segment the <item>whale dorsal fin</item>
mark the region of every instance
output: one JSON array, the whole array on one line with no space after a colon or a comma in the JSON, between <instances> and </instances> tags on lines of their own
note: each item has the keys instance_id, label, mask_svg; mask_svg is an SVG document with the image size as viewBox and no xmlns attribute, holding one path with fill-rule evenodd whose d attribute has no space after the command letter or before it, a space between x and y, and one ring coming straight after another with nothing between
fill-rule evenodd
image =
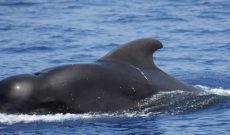
<instances>
[{"instance_id":1,"label":"whale dorsal fin","mask_svg":"<svg viewBox=\"0 0 230 135\"><path fill-rule=\"evenodd\" d=\"M101 61L111 61L127 63L138 67L149 68L154 67L153 59L152 56L154 52L158 49L162 48L163 46L160 41L154 39L148 38L144 38L146 39L140 39L129 42L122 45L117 48L116 48L98 60Z\"/></svg>"}]
</instances>

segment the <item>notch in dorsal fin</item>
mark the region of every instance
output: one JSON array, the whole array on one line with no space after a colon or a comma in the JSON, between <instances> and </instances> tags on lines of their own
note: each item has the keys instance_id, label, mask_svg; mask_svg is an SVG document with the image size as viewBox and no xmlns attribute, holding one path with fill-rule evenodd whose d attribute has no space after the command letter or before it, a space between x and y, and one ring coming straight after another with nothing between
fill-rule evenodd
<instances>
[{"instance_id":1,"label":"notch in dorsal fin","mask_svg":"<svg viewBox=\"0 0 230 135\"><path fill-rule=\"evenodd\" d=\"M101 61L109 61L122 62L130 64L138 67L149 68L154 67L153 59L152 56L154 52L158 49L162 48L163 46L160 41L154 39L148 38L144 38L146 39L140 39L129 42L122 45L117 48L116 48L98 60Z\"/></svg>"}]
</instances>

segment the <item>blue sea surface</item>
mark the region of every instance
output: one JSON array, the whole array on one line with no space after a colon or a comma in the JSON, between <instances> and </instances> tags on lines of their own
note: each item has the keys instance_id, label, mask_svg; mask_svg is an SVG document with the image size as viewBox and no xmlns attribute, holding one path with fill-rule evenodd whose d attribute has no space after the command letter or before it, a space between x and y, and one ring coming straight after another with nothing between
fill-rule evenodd
<instances>
[{"instance_id":1,"label":"blue sea surface","mask_svg":"<svg viewBox=\"0 0 230 135\"><path fill-rule=\"evenodd\" d=\"M161 111L157 112L146 111L140 112L128 112L108 114L97 114L93 113L79 114L28 115L24 114L6 114L0 113L0 134L7 135L15 134L16 135L43 135L80 134L84 135L95 134L123 134L132 135L136 134L175 135L181 134L192 135L214 135L218 134L225 135L229 135L230 131L230 35L230 0L163 0L159 1L149 0L131 0L127 1L117 0L40 0L0 0L0 80L11 75L36 72L46 68L66 64L71 64L81 62L92 62L103 56L112 49L123 43L140 38L151 37L160 40L165 47L154 53L154 61L157 66L167 73L184 82L201 88L211 93L213 95L204 99L201 97L194 97L178 92L165 94L160 96L169 98L173 106L169 104L159 105ZM151 101L156 101L154 97Z\"/></svg>"}]
</instances>

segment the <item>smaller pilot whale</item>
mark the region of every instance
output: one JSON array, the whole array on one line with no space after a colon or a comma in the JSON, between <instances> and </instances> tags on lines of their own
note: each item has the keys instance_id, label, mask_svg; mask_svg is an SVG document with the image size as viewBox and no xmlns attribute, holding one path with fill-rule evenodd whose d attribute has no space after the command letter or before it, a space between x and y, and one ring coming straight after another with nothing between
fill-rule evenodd
<instances>
[{"instance_id":1,"label":"smaller pilot whale","mask_svg":"<svg viewBox=\"0 0 230 135\"><path fill-rule=\"evenodd\" d=\"M191 86L185 84L177 80L161 70L154 64L152 55L157 50L163 47L162 43L157 40L149 38L144 39L140 39L123 44L113 50L106 55L94 62L90 63L86 63L66 65L47 69L33 74L24 74L12 76L4 79L0 81L0 112L9 113L74 113L97 112L108 112L119 111L137 108L140 101L153 95L161 91L167 91L180 90L192 92L196 92L198 90Z\"/></svg>"}]
</instances>

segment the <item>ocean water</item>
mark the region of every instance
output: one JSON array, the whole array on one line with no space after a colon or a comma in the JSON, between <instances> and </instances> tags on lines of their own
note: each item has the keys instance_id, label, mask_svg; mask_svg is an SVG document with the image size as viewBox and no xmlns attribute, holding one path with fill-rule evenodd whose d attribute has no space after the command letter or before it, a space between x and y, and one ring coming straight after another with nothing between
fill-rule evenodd
<instances>
[{"instance_id":1,"label":"ocean water","mask_svg":"<svg viewBox=\"0 0 230 135\"><path fill-rule=\"evenodd\" d=\"M139 38L152 37L158 39L164 44L164 48L157 51L154 55L155 64L160 68L171 75L184 82L201 88L206 92L203 94L195 96L185 92L177 91L169 93L162 93L147 100L143 105L143 110L138 111L107 114L90 113L82 114L28 115L24 114L13 115L0 113L0 134L9 135L13 134L18 135L23 135L84 134L123 134L132 135L137 134L176 135L180 134L195 135L219 134L226 135L230 134L230 7L230 0L178 0L174 1L168 0L161 1L147 0L131 0L127 1L115 0L51 0L0 0L0 80L11 75L36 72L46 68L66 64L95 61L120 44ZM162 101L156 106L150 106L151 102ZM145 104L150 105L145 108Z\"/></svg>"}]
</instances>

